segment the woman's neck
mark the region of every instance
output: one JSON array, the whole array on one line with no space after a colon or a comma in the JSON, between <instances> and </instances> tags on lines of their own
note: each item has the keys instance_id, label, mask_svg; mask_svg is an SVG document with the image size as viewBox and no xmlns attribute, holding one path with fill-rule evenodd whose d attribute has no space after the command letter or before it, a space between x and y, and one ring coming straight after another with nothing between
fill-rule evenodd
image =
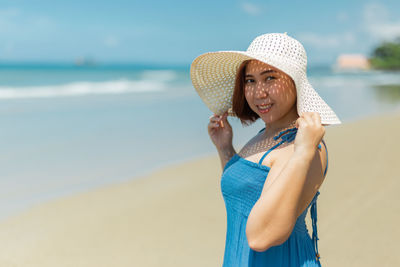
<instances>
[{"instance_id":1,"label":"woman's neck","mask_svg":"<svg viewBox=\"0 0 400 267\"><path fill-rule=\"evenodd\" d=\"M296 120L300 117L299 116L296 109L294 112L289 112L283 117L278 120L271 123L265 124L265 129L264 134L267 136L275 136L279 132L284 129L288 128L292 128L295 127Z\"/></svg>"}]
</instances>

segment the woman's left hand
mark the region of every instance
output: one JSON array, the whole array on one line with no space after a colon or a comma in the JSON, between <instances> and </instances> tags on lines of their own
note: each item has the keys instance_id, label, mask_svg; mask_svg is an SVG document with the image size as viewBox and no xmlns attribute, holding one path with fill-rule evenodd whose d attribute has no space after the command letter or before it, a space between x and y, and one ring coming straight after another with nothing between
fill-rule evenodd
<instances>
[{"instance_id":1,"label":"woman's left hand","mask_svg":"<svg viewBox=\"0 0 400 267\"><path fill-rule=\"evenodd\" d=\"M294 144L294 152L299 153L314 154L318 147L325 133L325 127L321 123L321 119L319 113L315 112L305 112L297 119L296 124L297 132Z\"/></svg>"}]
</instances>

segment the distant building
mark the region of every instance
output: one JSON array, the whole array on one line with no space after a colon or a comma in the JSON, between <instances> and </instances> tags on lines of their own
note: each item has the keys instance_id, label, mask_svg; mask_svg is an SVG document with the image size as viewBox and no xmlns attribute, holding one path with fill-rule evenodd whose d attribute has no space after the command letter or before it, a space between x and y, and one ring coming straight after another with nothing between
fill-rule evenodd
<instances>
[{"instance_id":1,"label":"distant building","mask_svg":"<svg viewBox=\"0 0 400 267\"><path fill-rule=\"evenodd\" d=\"M335 65L333 66L334 70L340 71L355 70L369 70L371 67L371 65L368 58L365 56L361 54L342 54L338 56L338 57Z\"/></svg>"}]
</instances>

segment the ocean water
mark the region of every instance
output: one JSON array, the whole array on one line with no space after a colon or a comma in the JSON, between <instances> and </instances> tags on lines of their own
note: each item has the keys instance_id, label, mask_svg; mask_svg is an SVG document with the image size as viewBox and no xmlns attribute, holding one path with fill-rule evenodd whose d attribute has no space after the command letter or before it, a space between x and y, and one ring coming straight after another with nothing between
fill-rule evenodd
<instances>
[{"instance_id":1,"label":"ocean water","mask_svg":"<svg viewBox=\"0 0 400 267\"><path fill-rule=\"evenodd\" d=\"M207 134L208 117L212 114L201 101L190 82L189 66L169 67L123 65L82 67L62 65L1 65L0 70L0 165L2 170L0 177L0 220L44 201L105 185L133 179L168 164L182 162L204 155L216 154L215 149ZM351 121L372 115L391 111L400 108L399 88L392 85L400 85L400 74L395 72L368 72L334 73L326 66L309 68L309 81L343 122ZM238 149L264 125L259 121L248 127L243 127L237 119L229 118L234 130L234 146Z\"/></svg>"}]
</instances>

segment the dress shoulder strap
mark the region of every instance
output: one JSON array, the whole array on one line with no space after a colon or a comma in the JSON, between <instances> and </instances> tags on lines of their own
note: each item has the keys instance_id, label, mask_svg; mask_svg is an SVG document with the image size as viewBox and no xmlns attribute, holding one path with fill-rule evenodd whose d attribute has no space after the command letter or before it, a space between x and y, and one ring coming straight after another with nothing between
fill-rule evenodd
<instances>
[{"instance_id":1,"label":"dress shoulder strap","mask_svg":"<svg viewBox=\"0 0 400 267\"><path fill-rule=\"evenodd\" d=\"M280 133L273 138L275 140L277 140L279 138L283 139L282 140L274 146L267 151L261 158L259 162L260 166L262 163L262 162L267 155L274 149L280 145L285 142L290 142L294 140L297 132L297 128L295 127L280 132Z\"/></svg>"},{"instance_id":2,"label":"dress shoulder strap","mask_svg":"<svg viewBox=\"0 0 400 267\"><path fill-rule=\"evenodd\" d=\"M295 127L280 132L277 136L274 137L274 140L277 140L279 138L283 139L277 144L268 150L261 158L259 162L260 166L261 165L265 157L274 149L280 145L285 142L290 142L294 140L297 133L297 128ZM327 162L326 167L324 171L324 177L325 177L327 172L328 166L328 150L325 142L322 138L322 143L324 144L326 152L326 156ZM265 128L264 128L260 130L259 133L265 130ZM318 148L319 149L321 149L321 145L319 143Z\"/></svg>"}]
</instances>

